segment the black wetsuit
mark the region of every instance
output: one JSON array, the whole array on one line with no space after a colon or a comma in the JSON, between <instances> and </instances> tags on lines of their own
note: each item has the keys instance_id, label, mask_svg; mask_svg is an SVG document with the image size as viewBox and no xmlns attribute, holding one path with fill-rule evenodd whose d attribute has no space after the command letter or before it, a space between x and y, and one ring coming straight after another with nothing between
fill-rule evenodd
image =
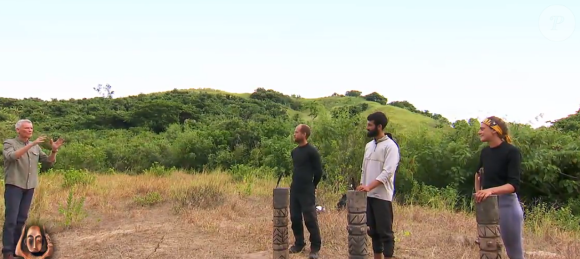
<instances>
[{"instance_id":1,"label":"black wetsuit","mask_svg":"<svg viewBox=\"0 0 580 259\"><path fill-rule=\"evenodd\" d=\"M520 185L521 165L521 161L522 159L521 154L518 149L514 146L503 141L499 146L493 148L489 147L485 147L481 152L478 168L484 168L481 184L482 189L486 189L501 186L507 183L511 184L514 188L516 193L518 193Z\"/></svg>"},{"instance_id":2,"label":"black wetsuit","mask_svg":"<svg viewBox=\"0 0 580 259\"><path fill-rule=\"evenodd\" d=\"M310 234L311 250L318 251L321 246L321 240L320 231L317 219L316 205L315 200L315 190L322 177L322 170L321 159L317 149L309 143L303 146L299 146L292 150L291 155L293 162L293 172L292 181L290 189L290 213L292 228L295 238L295 245L300 248L305 247L303 223L302 221L304 217L304 223Z\"/></svg>"}]
</instances>

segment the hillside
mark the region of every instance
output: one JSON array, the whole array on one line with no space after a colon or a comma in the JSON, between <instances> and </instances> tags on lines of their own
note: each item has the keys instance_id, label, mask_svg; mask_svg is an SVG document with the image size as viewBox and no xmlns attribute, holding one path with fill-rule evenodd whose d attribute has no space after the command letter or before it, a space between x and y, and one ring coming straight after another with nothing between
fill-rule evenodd
<instances>
[{"instance_id":1,"label":"hillside","mask_svg":"<svg viewBox=\"0 0 580 259\"><path fill-rule=\"evenodd\" d=\"M206 179L200 172L225 172L236 196L214 211L221 211L236 202L254 201L255 205L241 209L243 214L254 209L267 214L268 198L257 194L262 189L268 197L276 175L288 175L291 170L290 152L294 145L290 139L295 125L306 122L314 129L310 141L320 150L326 174L320 188L329 195L323 205L331 209L353 178L358 180L364 144L368 141L365 135L366 115L374 111L385 111L391 120L387 128L400 145L402 157L396 181L397 199L401 213L399 235L408 235L405 228L416 229L426 222L422 215L438 214L438 210L406 206L425 206L448 211L435 220L448 222L469 222L468 214L472 208L470 198L473 187L473 176L482 144L476 134L480 123L475 119L450 122L440 115L418 110L407 101L390 101L376 93L364 95L355 90L322 98L308 99L258 88L254 93L234 94L208 89L177 90L119 98L102 97L76 100L0 99L0 135L3 139L14 136L14 123L21 118L32 119L36 135L45 134L52 138L63 137L67 142L58 155L58 161L53 168L43 167L42 192L56 193L55 200L62 204L70 192L73 201L78 199L79 203L59 212L55 204L38 204L34 209L36 217L58 227L80 221L65 211L87 211L88 218L82 224L141 213L149 213L180 201L159 186L167 172L179 172L181 179L194 182ZM577 246L562 235L575 235L580 229L580 199L576 196L580 189L580 163L579 112L554 122L554 126L534 129L526 125L510 124L515 145L522 150L524 171L520 196L525 206L531 242L541 244L546 233L538 230L538 226L550 226L558 237L547 243L561 242L551 250L566 244ZM261 238L259 247L243 243L237 251L265 250L270 236L262 233L270 227L266 225L252 230L251 234ZM112 187L122 182L137 185L134 190L113 201L110 195L125 187ZM193 208L188 211L196 215L195 221L212 230L213 236L225 234L196 214L197 209ZM425 243L422 248L411 246L415 241L408 242L408 249L423 249L415 258L427 255L430 248L433 256L444 256L446 252L435 252ZM76 224L75 228L85 235L108 228L104 225L88 227ZM130 203L148 203L163 199L152 209L134 209ZM342 231L342 226L328 226L327 235L336 236L336 245L343 241L332 231ZM472 233L466 225L451 226L447 227L458 233ZM434 239L445 235L438 229L428 234ZM329 220L345 216L337 212L329 211ZM475 249L467 245L461 255L469 255ZM152 220L166 231L172 227ZM67 230L58 235L70 236L75 230ZM228 230L236 223L222 223ZM203 202L198 195L187 199L200 199L190 202ZM226 214L219 217L236 218L235 214ZM178 221L178 227L187 227L187 223ZM539 250L545 249L544 245L531 245ZM130 207L114 212L124 204ZM99 182L112 188L97 187ZM174 222L173 215L163 220ZM113 202L110 207L100 201ZM123 228L127 222L116 222ZM464 211L455 216L451 211ZM441 243L437 248L446 249Z\"/></svg>"},{"instance_id":2,"label":"hillside","mask_svg":"<svg viewBox=\"0 0 580 259\"><path fill-rule=\"evenodd\" d=\"M467 196L471 193L473 172L477 162L478 151L483 145L475 135L480 123L475 119L451 123L440 115L418 110L407 101L390 101L376 92L365 95L355 90L322 98L310 99L284 95L276 91L259 88L252 93L233 94L211 89L195 89L177 90L112 99L110 92L102 91L103 97L76 100L0 99L0 138L13 137L14 122L21 118L31 119L35 124L36 133L65 138L68 142L59 154L59 161L53 169L58 170L78 169L99 172L115 171L138 174L152 167L161 166L192 171L224 169L236 174L255 173L273 175L290 172L289 153L294 144L289 139L297 123L309 123L313 128L312 142L319 148L325 165L327 181L334 190L344 190L351 178L358 178L358 166L362 157L362 148L367 140L364 134L367 114L377 110L386 112L390 119L387 129L393 134L401 146L402 157L397 184L402 193L425 185L437 188L449 188ZM571 158L578 155L577 113L554 123L555 127L534 129L526 125L510 125L515 143L523 151L525 170L521 197L528 202L542 201L564 203L573 207L575 213L580 211L580 203L575 200L580 184L574 180L580 177L578 162Z\"/></svg>"},{"instance_id":3,"label":"hillside","mask_svg":"<svg viewBox=\"0 0 580 259\"><path fill-rule=\"evenodd\" d=\"M269 99L277 102L281 104L289 104L296 101L298 104L294 106L286 107L289 116L294 116L298 115L300 119L306 121L311 120L311 114L317 109L321 108L327 111L342 107L361 107L357 112L364 114L376 111L384 112L389 115L389 119L396 125L403 128L408 127L435 127L438 123L428 114L422 114L412 106L410 110L403 106L396 106L397 102L393 105L387 105L374 101L368 101L361 97L338 95L336 94L332 96L308 99L294 96L284 96L280 93L272 90L267 90L260 88L253 94L257 96L263 95L262 99ZM233 95L250 100L252 94L248 93L234 94L219 90L204 88L202 89L189 89L185 91L196 93L211 93L221 95Z\"/></svg>"}]
</instances>

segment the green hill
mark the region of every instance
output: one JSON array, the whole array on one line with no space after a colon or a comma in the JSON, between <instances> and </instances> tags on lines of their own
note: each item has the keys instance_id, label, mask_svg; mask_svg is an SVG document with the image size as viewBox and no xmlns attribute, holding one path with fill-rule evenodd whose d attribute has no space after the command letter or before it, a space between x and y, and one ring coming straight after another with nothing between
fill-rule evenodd
<instances>
[{"instance_id":1,"label":"green hill","mask_svg":"<svg viewBox=\"0 0 580 259\"><path fill-rule=\"evenodd\" d=\"M477 165L479 151L483 146L476 134L480 123L475 119L450 122L441 115L419 110L406 101L387 102L387 98L375 92L364 96L357 91L350 91L345 94L313 99L285 95L275 91L258 88L253 93L235 94L209 89L187 89L117 98L104 97L64 100L14 99L0 98L0 135L3 139L14 136L14 123L22 117L34 121L36 134L46 134L52 138L61 137L66 138L66 144L59 154L54 170L67 171L79 169L94 172L116 171L136 174L159 168L176 168L192 172L224 168L240 180L250 177L270 177L291 171L290 152L294 145L290 138L295 126L300 123L308 123L314 130L310 140L320 151L324 163L326 179L323 184L328 188L345 191L351 179L359 177L363 148L367 140L365 133L366 116L373 111L383 111L391 118L387 129L400 144L402 156L396 182L400 200L429 200L425 197L417 197L410 194L447 191L458 197L469 197L473 189L473 175ZM580 190L579 137L578 133L579 117L577 113L555 122L553 127L534 129L527 125L511 124L512 134L524 157L524 172L520 196L525 202L547 201L567 205L576 213L580 213L580 201L576 194Z\"/></svg>"},{"instance_id":2,"label":"green hill","mask_svg":"<svg viewBox=\"0 0 580 259\"><path fill-rule=\"evenodd\" d=\"M361 106L366 104L366 109L359 112L365 114L376 111L385 112L393 123L402 128L408 127L412 128L421 127L435 127L440 124L430 116L399 107L395 105L386 105L371 101L364 100L364 97L358 97L339 95L308 99L294 96L287 96L290 100L297 102L302 109L297 109L289 107L286 108L289 116L294 116L298 115L301 120L309 120L311 112L308 108L313 105L319 105L328 111L337 108L348 106ZM250 99L251 93L246 93L234 94L219 90L204 88L202 89L189 89L185 91L199 93L228 94L248 99ZM275 91L259 88L255 92L262 92L266 95L271 95L273 100L277 96L282 96L283 94ZM283 101L281 104L285 104Z\"/></svg>"}]
</instances>

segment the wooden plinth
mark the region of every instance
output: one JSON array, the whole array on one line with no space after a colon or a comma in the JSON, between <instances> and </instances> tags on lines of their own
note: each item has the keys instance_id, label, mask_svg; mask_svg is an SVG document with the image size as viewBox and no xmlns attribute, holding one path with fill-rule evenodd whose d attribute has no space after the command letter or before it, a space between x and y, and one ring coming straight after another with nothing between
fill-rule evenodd
<instances>
[{"instance_id":1,"label":"wooden plinth","mask_svg":"<svg viewBox=\"0 0 580 259\"><path fill-rule=\"evenodd\" d=\"M288 225L289 221L288 217L289 211L289 196L290 192L289 188L275 188L273 191L273 259L289 259L289 250Z\"/></svg>"},{"instance_id":2,"label":"wooden plinth","mask_svg":"<svg viewBox=\"0 0 580 259\"><path fill-rule=\"evenodd\" d=\"M366 215L367 199L367 192L349 190L347 193L347 206L348 212L347 217L348 245L349 259L360 259L367 258L368 254L367 245L367 219Z\"/></svg>"},{"instance_id":3,"label":"wooden plinth","mask_svg":"<svg viewBox=\"0 0 580 259\"><path fill-rule=\"evenodd\" d=\"M479 259L502 259L502 250L503 246L500 234L499 221L499 216L498 195L491 195L483 201L479 203L475 202L477 228L479 240L479 246L480 250L479 255Z\"/></svg>"}]
</instances>

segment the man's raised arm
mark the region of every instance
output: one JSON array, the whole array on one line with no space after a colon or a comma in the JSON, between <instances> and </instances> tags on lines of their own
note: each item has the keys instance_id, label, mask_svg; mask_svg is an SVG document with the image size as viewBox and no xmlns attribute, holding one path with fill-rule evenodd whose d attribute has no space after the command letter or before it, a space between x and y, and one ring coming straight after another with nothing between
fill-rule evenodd
<instances>
[{"instance_id":1,"label":"man's raised arm","mask_svg":"<svg viewBox=\"0 0 580 259\"><path fill-rule=\"evenodd\" d=\"M5 140L3 144L3 149L4 159L7 161L12 161L17 160L21 157L31 148L35 145L37 145L33 142L32 142L22 148L15 150L15 148L11 140Z\"/></svg>"},{"instance_id":2,"label":"man's raised arm","mask_svg":"<svg viewBox=\"0 0 580 259\"><path fill-rule=\"evenodd\" d=\"M29 149L38 144L43 142L45 137L41 136L34 141L30 142L26 145L20 149L16 150L12 142L12 140L5 140L4 143L3 153L6 161L10 161L17 160L22 157L25 153L29 151Z\"/></svg>"}]
</instances>

